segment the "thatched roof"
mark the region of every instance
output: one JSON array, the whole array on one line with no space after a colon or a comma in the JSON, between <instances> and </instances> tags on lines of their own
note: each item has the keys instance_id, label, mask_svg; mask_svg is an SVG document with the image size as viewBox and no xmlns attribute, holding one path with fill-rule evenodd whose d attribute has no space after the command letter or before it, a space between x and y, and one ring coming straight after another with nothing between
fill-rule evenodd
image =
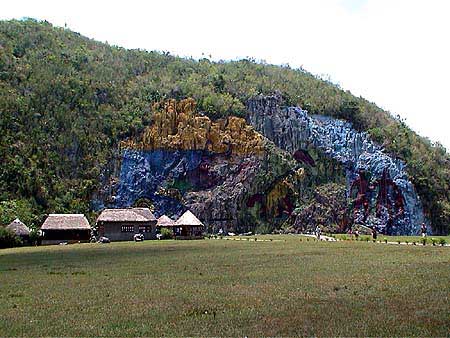
<instances>
[{"instance_id":1,"label":"thatched roof","mask_svg":"<svg viewBox=\"0 0 450 338\"><path fill-rule=\"evenodd\" d=\"M29 236L30 234L30 229L22 222L18 219L16 219L5 228L7 228L13 231L16 235L21 236Z\"/></svg>"},{"instance_id":2,"label":"thatched roof","mask_svg":"<svg viewBox=\"0 0 450 338\"><path fill-rule=\"evenodd\" d=\"M191 211L187 210L176 222L176 225L183 226L181 225L196 226L203 226L203 224Z\"/></svg>"},{"instance_id":3,"label":"thatched roof","mask_svg":"<svg viewBox=\"0 0 450 338\"><path fill-rule=\"evenodd\" d=\"M128 208L126 209L106 209L102 211L97 220L97 222L143 222L156 221L156 218L148 208Z\"/></svg>"},{"instance_id":4,"label":"thatched roof","mask_svg":"<svg viewBox=\"0 0 450 338\"><path fill-rule=\"evenodd\" d=\"M50 214L44 222L40 230L90 230L90 226L88 221L83 214Z\"/></svg>"},{"instance_id":5,"label":"thatched roof","mask_svg":"<svg viewBox=\"0 0 450 338\"><path fill-rule=\"evenodd\" d=\"M175 226L175 221L173 220L169 217L165 215L164 215L159 218L158 217L157 226L159 226L166 227Z\"/></svg>"}]
</instances>

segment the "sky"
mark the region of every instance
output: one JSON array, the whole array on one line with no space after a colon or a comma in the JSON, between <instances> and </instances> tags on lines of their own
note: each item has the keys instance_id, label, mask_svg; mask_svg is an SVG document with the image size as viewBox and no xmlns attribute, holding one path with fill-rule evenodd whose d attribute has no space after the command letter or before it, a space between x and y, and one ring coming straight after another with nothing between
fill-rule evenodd
<instances>
[{"instance_id":1,"label":"sky","mask_svg":"<svg viewBox=\"0 0 450 338\"><path fill-rule=\"evenodd\" d=\"M31 17L48 21L55 25L69 28L93 39L128 48L168 51L172 54L197 58L210 57L214 60L226 60L250 57L274 64L288 64L293 68L302 67L312 73L328 79L354 94L365 98L396 115L400 115L412 129L434 142L438 141L450 151L450 109L448 103L450 72L450 0L299 0L253 1L238 0L216 1L210 0L112 1L77 0L53 1L48 0L28 1L15 0L3 3L0 10L0 19Z\"/></svg>"}]
</instances>

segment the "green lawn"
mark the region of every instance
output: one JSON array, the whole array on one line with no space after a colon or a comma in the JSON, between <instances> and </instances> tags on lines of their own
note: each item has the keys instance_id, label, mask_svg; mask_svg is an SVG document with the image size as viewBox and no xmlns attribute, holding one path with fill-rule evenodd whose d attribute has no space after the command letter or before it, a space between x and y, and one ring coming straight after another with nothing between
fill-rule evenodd
<instances>
[{"instance_id":1,"label":"green lawn","mask_svg":"<svg viewBox=\"0 0 450 338\"><path fill-rule=\"evenodd\" d=\"M377 241L384 241L385 238L390 242L397 242L399 241L403 243L409 242L407 243L411 244L415 241L417 244L422 243L422 236L389 236L381 234L378 234ZM437 245L442 238L446 241L446 244L450 244L450 236L432 236L430 235L426 237L428 245L432 245L432 239L436 239ZM338 239L350 239L352 236L345 234L335 234L334 237ZM371 235L360 235L360 240L364 240L366 238L372 239Z\"/></svg>"},{"instance_id":2,"label":"green lawn","mask_svg":"<svg viewBox=\"0 0 450 338\"><path fill-rule=\"evenodd\" d=\"M298 236L263 237L274 241L241 241L219 240L183 241L147 241L143 243L82 244L63 246L5 249L0 251L0 336L131 336L262 336L337 336L448 336L450 332L450 247L399 246L359 242L318 242L301 240Z\"/></svg>"}]
</instances>

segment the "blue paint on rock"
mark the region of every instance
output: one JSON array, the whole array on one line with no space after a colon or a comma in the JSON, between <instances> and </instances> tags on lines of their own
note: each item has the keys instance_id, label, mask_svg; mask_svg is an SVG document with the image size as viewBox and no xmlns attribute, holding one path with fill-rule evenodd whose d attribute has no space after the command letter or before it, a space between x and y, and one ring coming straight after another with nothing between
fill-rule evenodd
<instances>
[{"instance_id":1,"label":"blue paint on rock","mask_svg":"<svg viewBox=\"0 0 450 338\"><path fill-rule=\"evenodd\" d=\"M132 206L135 201L141 198L148 198L154 203L156 217L163 214L174 215L180 215L185 209L181 202L177 199L164 195L158 193L160 187L166 186L168 180L183 178L188 172L197 168L201 162L203 153L202 151L187 150L188 151L173 151L163 150L143 151L126 149L123 153L122 163L120 172L119 181L116 194L113 198L112 207L127 207Z\"/></svg>"},{"instance_id":2,"label":"blue paint on rock","mask_svg":"<svg viewBox=\"0 0 450 338\"><path fill-rule=\"evenodd\" d=\"M373 142L367 133L355 131L351 123L325 116L315 115L311 116L306 111L296 107L280 107L280 96L262 96L248 102L249 122L254 128L274 142L277 146L293 154L297 151L313 147L320 150L328 156L342 163L346 167L348 192L350 196L350 188L362 171L370 173L372 183L382 180L385 174L394 184L394 188L399 187L404 203L404 209L400 215L390 220L387 211L379 210L376 215L372 214L365 218L357 214L357 222L376 227L381 231L386 231L391 234L420 234L421 223L425 221L421 201L407 175L405 163L386 154L382 147ZM385 189L393 190L389 187Z\"/></svg>"}]
</instances>

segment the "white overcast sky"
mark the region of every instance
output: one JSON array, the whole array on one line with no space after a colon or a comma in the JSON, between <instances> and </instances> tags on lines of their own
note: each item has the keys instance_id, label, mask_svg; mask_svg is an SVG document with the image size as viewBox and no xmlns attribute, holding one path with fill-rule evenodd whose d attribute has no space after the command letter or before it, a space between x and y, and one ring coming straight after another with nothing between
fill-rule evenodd
<instances>
[{"instance_id":1,"label":"white overcast sky","mask_svg":"<svg viewBox=\"0 0 450 338\"><path fill-rule=\"evenodd\" d=\"M65 26L90 38L129 48L169 51L173 54L198 58L211 55L213 59L235 59L249 56L276 64L289 64L293 67L301 66L314 74L330 76L331 80L356 95L360 95L388 110L405 118L408 125L420 134L443 144L450 150L450 104L446 101L449 97L450 63L450 0L305 0L247 1L243 0L211 1L166 0L156 1L68 1L24 1L3 1L0 7L0 19L30 17L46 20L58 26Z\"/></svg>"}]
</instances>

